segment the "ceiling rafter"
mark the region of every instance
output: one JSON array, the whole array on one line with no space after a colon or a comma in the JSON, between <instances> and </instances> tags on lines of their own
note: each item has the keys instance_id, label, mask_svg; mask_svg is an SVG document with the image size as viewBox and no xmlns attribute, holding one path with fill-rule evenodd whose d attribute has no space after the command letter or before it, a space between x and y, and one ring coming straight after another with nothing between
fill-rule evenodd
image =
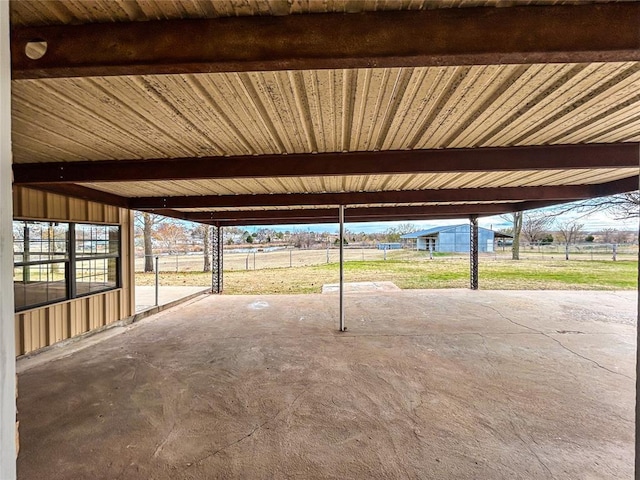
<instances>
[{"instance_id":1,"label":"ceiling rafter","mask_svg":"<svg viewBox=\"0 0 640 480\"><path fill-rule=\"evenodd\" d=\"M570 6L515 6L508 8L474 8L371 12L357 14L323 14L132 22L14 28L11 35L12 72L15 79L87 76L171 74L179 73L264 71L312 69L327 69L518 63L551 63L631 61L640 60L640 33L637 27L640 5L635 2ZM47 42L47 51L41 59L34 60L24 54L27 43L35 40Z\"/></svg>"},{"instance_id":2,"label":"ceiling rafter","mask_svg":"<svg viewBox=\"0 0 640 480\"><path fill-rule=\"evenodd\" d=\"M547 200L559 201L577 200L635 190L638 188L638 175L602 184L515 187L468 188L392 191L323 193L256 194L242 195L213 195L130 198L130 208L141 210L162 209L233 207L252 207L322 205L353 205L391 203L465 202Z\"/></svg>"},{"instance_id":3,"label":"ceiling rafter","mask_svg":"<svg viewBox=\"0 0 640 480\"><path fill-rule=\"evenodd\" d=\"M437 214L471 214L484 215L499 214L514 210L518 204L503 203L501 204L471 204L449 205L399 206L374 206L349 208L349 214L358 217L368 217L372 218L393 216L397 218L405 216ZM338 220L338 208L331 208L273 210L235 210L204 212L183 212L186 218L192 221L202 221L211 222L237 220L250 221L269 220L306 219L312 220L324 218Z\"/></svg>"},{"instance_id":4,"label":"ceiling rafter","mask_svg":"<svg viewBox=\"0 0 640 480\"><path fill-rule=\"evenodd\" d=\"M248 221L244 220L228 220L213 222L200 222L206 224L224 227L227 226L238 226L283 225L328 224L338 223L338 217L319 217L314 219L302 218L280 219L268 220L270 219L260 219ZM374 217L368 216L355 216L349 213L349 209L345 209L345 222L352 223L385 222L435 220L469 218L470 214L439 214L435 213L422 215L416 214L405 217L399 217L394 215Z\"/></svg>"},{"instance_id":5,"label":"ceiling rafter","mask_svg":"<svg viewBox=\"0 0 640 480\"><path fill-rule=\"evenodd\" d=\"M349 215L362 218L367 217L373 218L393 216L397 219L436 214L441 215L493 215L546 207L559 204L554 201L530 201L528 202L508 202L493 204L480 204L476 203L460 204L428 204L417 206L379 206L353 207L348 209ZM324 218L336 220L338 216L338 207L329 208L306 208L279 210L242 210L208 211L177 211L190 221L213 223L235 220L244 221L302 219L313 219Z\"/></svg>"},{"instance_id":6,"label":"ceiling rafter","mask_svg":"<svg viewBox=\"0 0 640 480\"><path fill-rule=\"evenodd\" d=\"M454 219L466 219L473 215L480 216L487 216L510 213L555 205L566 202L550 202L537 201L533 202L526 202L495 204L491 205L483 204L458 205L454 207L447 205L413 207L387 207L345 208L345 219L348 223L395 221L408 221ZM330 209L330 213L317 214L317 216L304 216L300 217L293 215L285 217L280 216L259 218L227 218L212 220L196 220L202 223L219 226L247 226L270 225L301 224L338 223L337 209ZM274 210L267 213L278 214Z\"/></svg>"},{"instance_id":7,"label":"ceiling rafter","mask_svg":"<svg viewBox=\"0 0 640 480\"><path fill-rule=\"evenodd\" d=\"M636 143L616 143L612 144L593 144L447 149L275 155L187 158L13 164L14 184L42 184L68 182L115 182L245 178L322 176L341 175L370 175L391 174L566 169L636 167L640 161L640 145Z\"/></svg>"}]
</instances>

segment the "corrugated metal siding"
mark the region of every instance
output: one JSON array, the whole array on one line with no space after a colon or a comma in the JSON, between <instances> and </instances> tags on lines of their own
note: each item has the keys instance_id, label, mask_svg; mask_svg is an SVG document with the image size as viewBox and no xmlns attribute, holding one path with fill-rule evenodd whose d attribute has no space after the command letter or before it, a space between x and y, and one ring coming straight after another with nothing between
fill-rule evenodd
<instances>
[{"instance_id":1,"label":"corrugated metal siding","mask_svg":"<svg viewBox=\"0 0 640 480\"><path fill-rule=\"evenodd\" d=\"M610 0L421 0L226 0L179 0L175 1L131 0L123 1L103 0L80 1L76 0L10 0L12 26L109 22L138 21L189 18L208 18L242 16L275 15L334 12L339 13L356 13L368 11L393 10L416 10L440 8L491 6L503 6L535 4L543 5L593 3L605 2Z\"/></svg>"},{"instance_id":2,"label":"corrugated metal siding","mask_svg":"<svg viewBox=\"0 0 640 480\"><path fill-rule=\"evenodd\" d=\"M640 141L640 62L598 64L522 65L373 69L114 77L13 81L13 129L14 155L16 163L31 162L288 153L421 149L629 141Z\"/></svg>"},{"instance_id":3,"label":"corrugated metal siding","mask_svg":"<svg viewBox=\"0 0 640 480\"><path fill-rule=\"evenodd\" d=\"M14 187L13 196L14 218L56 220L65 221L111 223L120 223L120 209L116 207L64 196L47 193L37 190L21 187Z\"/></svg>"},{"instance_id":4,"label":"corrugated metal siding","mask_svg":"<svg viewBox=\"0 0 640 480\"><path fill-rule=\"evenodd\" d=\"M16 327L16 351L18 355L27 353L120 320L128 317L135 312L133 257L133 213L127 210L20 187L14 187L14 217L20 218L121 224L122 238L122 289L115 290L21 312L15 315Z\"/></svg>"}]
</instances>

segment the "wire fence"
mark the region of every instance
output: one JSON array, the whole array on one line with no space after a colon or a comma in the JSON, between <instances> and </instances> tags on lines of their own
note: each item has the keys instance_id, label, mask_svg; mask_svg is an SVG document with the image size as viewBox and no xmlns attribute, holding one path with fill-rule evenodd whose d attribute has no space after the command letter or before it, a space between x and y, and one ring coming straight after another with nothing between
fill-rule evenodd
<instances>
[{"instance_id":1,"label":"wire fence","mask_svg":"<svg viewBox=\"0 0 640 480\"><path fill-rule=\"evenodd\" d=\"M224 271L255 270L275 268L290 268L335 263L339 261L339 249L335 247L308 249L286 248L277 249L261 248L224 250L223 267ZM583 244L566 246L561 244L543 245L520 244L520 259L553 260L565 259L568 254L569 260L593 261L614 260L638 260L638 244ZM383 250L373 247L345 247L344 252L344 261L424 260L426 259L443 260L454 258L468 258L469 252L446 253L440 252L417 251L413 249L403 249ZM203 272L205 263L203 253L190 253L158 255L159 272ZM482 252L479 259L507 260L512 258L511 246L495 246L494 252ZM144 272L145 256L137 256L135 262L135 272Z\"/></svg>"},{"instance_id":2,"label":"wire fence","mask_svg":"<svg viewBox=\"0 0 640 480\"><path fill-rule=\"evenodd\" d=\"M239 249L225 250L223 256L223 269L227 271L267 269L268 268L289 268L334 263L339 262L339 249L331 247L319 249L300 249L294 248L272 249ZM155 266L155 257L158 256L159 268L160 272L203 272L205 263L203 253L193 254L188 254L152 255L152 261ZM376 248L344 248L344 261L375 261L390 258L398 259L404 257L409 258L413 256L413 252L406 250L380 250ZM145 256L137 256L135 260L135 272L144 272Z\"/></svg>"},{"instance_id":3,"label":"wire fence","mask_svg":"<svg viewBox=\"0 0 640 480\"><path fill-rule=\"evenodd\" d=\"M525 243L520 245L520 260L528 259L551 260L566 259L567 255L570 260L602 261L605 260L638 260L638 244L606 244L594 243L574 244L567 246L563 244L553 244L549 245L529 244ZM511 246L497 246L492 255L497 259L508 259L512 258Z\"/></svg>"}]
</instances>

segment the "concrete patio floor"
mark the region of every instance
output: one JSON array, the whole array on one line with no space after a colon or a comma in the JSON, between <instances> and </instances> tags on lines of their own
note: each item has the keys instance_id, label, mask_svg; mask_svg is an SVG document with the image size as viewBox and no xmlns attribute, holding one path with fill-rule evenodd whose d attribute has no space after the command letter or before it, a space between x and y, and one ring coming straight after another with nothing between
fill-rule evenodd
<instances>
[{"instance_id":1,"label":"concrete patio floor","mask_svg":"<svg viewBox=\"0 0 640 480\"><path fill-rule=\"evenodd\" d=\"M210 289L210 287L202 286L189 287L181 286L160 286L158 294L158 305L163 306L181 299ZM135 289L136 307L136 313L155 307L155 286L142 286L136 285Z\"/></svg>"},{"instance_id":2,"label":"concrete patio floor","mask_svg":"<svg viewBox=\"0 0 640 480\"><path fill-rule=\"evenodd\" d=\"M489 479L574 479L633 478L636 292L589 292L433 290L347 294L347 333L337 333L337 298L325 295L271 296L206 296L121 329L122 333L67 356L27 370L19 375L19 411L21 447L18 463L19 479L214 479L330 478Z\"/></svg>"}]
</instances>

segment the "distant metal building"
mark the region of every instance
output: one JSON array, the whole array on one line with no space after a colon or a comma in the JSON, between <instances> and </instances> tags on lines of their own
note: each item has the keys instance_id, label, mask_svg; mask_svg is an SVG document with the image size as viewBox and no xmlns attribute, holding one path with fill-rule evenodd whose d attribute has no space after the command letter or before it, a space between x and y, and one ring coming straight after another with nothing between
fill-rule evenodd
<instances>
[{"instance_id":1,"label":"distant metal building","mask_svg":"<svg viewBox=\"0 0 640 480\"><path fill-rule=\"evenodd\" d=\"M398 243L394 242L395 243L390 243L386 242L388 243L378 243L377 248L380 250L394 250L401 249L402 247L402 243Z\"/></svg>"},{"instance_id":2,"label":"distant metal building","mask_svg":"<svg viewBox=\"0 0 640 480\"><path fill-rule=\"evenodd\" d=\"M417 250L425 251L455 253L468 253L470 250L470 224L459 224L461 225L443 226L438 227L403 235L401 238L406 245L411 246ZM479 227L478 232L479 236L478 243L479 252L494 252L494 242L496 238L511 238L511 236L485 228Z\"/></svg>"}]
</instances>

